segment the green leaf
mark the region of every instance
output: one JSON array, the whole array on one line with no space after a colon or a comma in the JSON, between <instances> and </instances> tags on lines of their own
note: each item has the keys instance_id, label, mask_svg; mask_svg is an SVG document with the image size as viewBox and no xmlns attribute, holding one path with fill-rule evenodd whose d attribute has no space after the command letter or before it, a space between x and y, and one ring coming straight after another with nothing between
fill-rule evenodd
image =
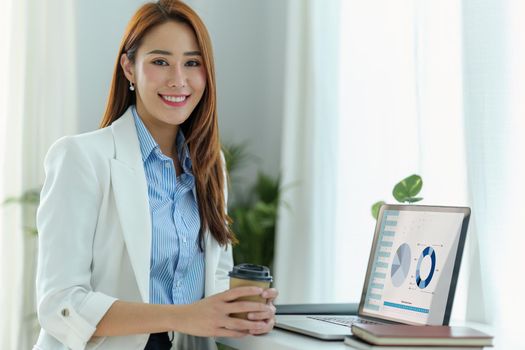
<instances>
[{"instance_id":1,"label":"green leaf","mask_svg":"<svg viewBox=\"0 0 525 350\"><path fill-rule=\"evenodd\" d=\"M379 213L380 207L386 202L382 201L377 201L379 202L374 203L371 209L372 216L377 220Z\"/></svg>"},{"instance_id":2,"label":"green leaf","mask_svg":"<svg viewBox=\"0 0 525 350\"><path fill-rule=\"evenodd\" d=\"M36 228L34 227L25 226L24 228L25 232L31 235L38 235L38 232Z\"/></svg>"},{"instance_id":3,"label":"green leaf","mask_svg":"<svg viewBox=\"0 0 525 350\"><path fill-rule=\"evenodd\" d=\"M270 203L278 201L279 193L279 178L273 178L263 173L258 173L257 179L254 187L254 191L260 200L267 203Z\"/></svg>"},{"instance_id":4,"label":"green leaf","mask_svg":"<svg viewBox=\"0 0 525 350\"><path fill-rule=\"evenodd\" d=\"M31 189L26 191L19 197L10 197L5 199L2 204L7 205L17 203L24 205L38 205L40 200L40 189Z\"/></svg>"},{"instance_id":5,"label":"green leaf","mask_svg":"<svg viewBox=\"0 0 525 350\"><path fill-rule=\"evenodd\" d=\"M227 171L230 175L235 172L245 164L251 157L247 150L247 144L248 143L244 142L239 144L223 144L222 147L223 152L226 164Z\"/></svg>"},{"instance_id":6,"label":"green leaf","mask_svg":"<svg viewBox=\"0 0 525 350\"><path fill-rule=\"evenodd\" d=\"M394 197L397 201L401 203L405 202L418 201L423 198L415 198L416 195L421 191L423 183L422 178L418 175L414 174L404 179L397 184L395 186L392 193Z\"/></svg>"},{"instance_id":7,"label":"green leaf","mask_svg":"<svg viewBox=\"0 0 525 350\"><path fill-rule=\"evenodd\" d=\"M246 164L246 160L255 160L255 157L245 153L246 144L234 145L222 145L231 181L234 199L230 201L228 209L229 214L233 221L232 229L240 243L233 247L233 254L235 263L248 262L272 267L274 253L275 231L278 209L281 204L279 193L284 190L280 185L280 177L272 177L259 171L252 186L238 190L233 186L239 183L232 172L239 170Z\"/></svg>"}]
</instances>

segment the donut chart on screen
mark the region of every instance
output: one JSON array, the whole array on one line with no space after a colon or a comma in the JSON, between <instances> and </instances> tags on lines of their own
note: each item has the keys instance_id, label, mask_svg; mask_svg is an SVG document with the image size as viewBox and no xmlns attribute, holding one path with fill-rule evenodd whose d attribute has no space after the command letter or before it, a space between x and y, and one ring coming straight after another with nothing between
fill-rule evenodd
<instances>
[{"instance_id":1,"label":"donut chart on screen","mask_svg":"<svg viewBox=\"0 0 525 350\"><path fill-rule=\"evenodd\" d=\"M434 249L431 247L426 247L421 254L418 260L416 271L416 283L419 288L423 289L427 287L431 281L433 277L436 265L436 255ZM423 260L430 258L431 260L431 265L430 270L427 275L425 279L422 279L420 270Z\"/></svg>"}]
</instances>

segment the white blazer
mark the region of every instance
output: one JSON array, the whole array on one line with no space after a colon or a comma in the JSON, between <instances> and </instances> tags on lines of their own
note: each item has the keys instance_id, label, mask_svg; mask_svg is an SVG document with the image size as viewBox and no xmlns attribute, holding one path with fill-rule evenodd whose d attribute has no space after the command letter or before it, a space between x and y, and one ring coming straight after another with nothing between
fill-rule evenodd
<instances>
[{"instance_id":1,"label":"white blazer","mask_svg":"<svg viewBox=\"0 0 525 350\"><path fill-rule=\"evenodd\" d=\"M41 200L37 215L37 226L39 233L39 247L37 281L38 316L42 329L34 349L45 350L70 349L144 349L149 334L113 337L92 337L98 323L115 300L149 303L149 281L151 246L151 223L146 181L140 147L132 114L129 108L125 114L110 126L93 132L59 139L49 150L45 160L46 179L41 194ZM208 231L205 235L205 295L208 296L228 289L228 274L233 264L231 246L221 247Z\"/></svg>"}]
</instances>

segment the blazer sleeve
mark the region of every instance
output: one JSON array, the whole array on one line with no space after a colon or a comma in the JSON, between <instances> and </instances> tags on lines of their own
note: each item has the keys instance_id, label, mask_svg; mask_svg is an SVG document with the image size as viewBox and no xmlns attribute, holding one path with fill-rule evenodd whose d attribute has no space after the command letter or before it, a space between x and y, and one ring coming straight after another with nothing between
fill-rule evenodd
<instances>
[{"instance_id":1,"label":"blazer sleeve","mask_svg":"<svg viewBox=\"0 0 525 350\"><path fill-rule=\"evenodd\" d=\"M219 260L215 276L216 281L215 282L215 293L219 293L229 289L229 277L228 273L232 270L233 266L232 248L230 243L226 248L227 249L222 248L220 253Z\"/></svg>"},{"instance_id":2,"label":"blazer sleeve","mask_svg":"<svg viewBox=\"0 0 525 350\"><path fill-rule=\"evenodd\" d=\"M98 323L116 299L107 295L93 291L90 284L91 276L92 248L102 194L93 162L74 136L58 140L49 150L45 160L46 179L41 194L41 201L37 213L37 226L39 234L39 247L37 277L37 290L38 318L43 329L71 349L83 349L95 331Z\"/></svg>"},{"instance_id":3,"label":"blazer sleeve","mask_svg":"<svg viewBox=\"0 0 525 350\"><path fill-rule=\"evenodd\" d=\"M231 244L227 244L226 249L220 249L219 259L215 277L215 292L219 293L229 289L229 278L228 273L232 270L233 266L233 261L232 248ZM224 180L224 189L225 210L227 210L228 198L228 186L226 164L225 158L223 153L221 150L221 158L223 166Z\"/></svg>"}]
</instances>

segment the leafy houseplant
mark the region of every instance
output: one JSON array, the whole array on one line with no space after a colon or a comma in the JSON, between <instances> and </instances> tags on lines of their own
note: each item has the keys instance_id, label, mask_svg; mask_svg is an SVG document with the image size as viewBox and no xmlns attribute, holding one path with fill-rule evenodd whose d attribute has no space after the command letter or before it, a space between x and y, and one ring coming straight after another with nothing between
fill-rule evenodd
<instances>
[{"instance_id":1,"label":"leafy houseplant","mask_svg":"<svg viewBox=\"0 0 525 350\"><path fill-rule=\"evenodd\" d=\"M414 174L402 180L394 186L392 193L394 198L400 203L414 203L422 200L422 197L417 197L422 188L423 184L422 178L418 174ZM381 205L386 203L383 201L378 201L372 205L371 211L373 216L377 221L377 219Z\"/></svg>"},{"instance_id":2,"label":"leafy houseplant","mask_svg":"<svg viewBox=\"0 0 525 350\"><path fill-rule=\"evenodd\" d=\"M9 197L1 204L5 205L16 204L20 204L25 209L35 209L38 205L40 201L40 189L29 189L23 193L20 197ZM31 233L29 234L35 235L38 233L36 227L32 226L25 226L24 228L26 232Z\"/></svg>"},{"instance_id":3,"label":"leafy houseplant","mask_svg":"<svg viewBox=\"0 0 525 350\"><path fill-rule=\"evenodd\" d=\"M240 243L233 250L234 259L236 263L248 262L268 266L272 268L273 263L276 222L279 198L279 181L259 172L255 183L250 190L250 197L245 201L233 205L230 210L230 215L233 220L233 231L235 232Z\"/></svg>"},{"instance_id":4,"label":"leafy houseplant","mask_svg":"<svg viewBox=\"0 0 525 350\"><path fill-rule=\"evenodd\" d=\"M240 243L233 248L234 263L242 263L246 262L268 266L272 269L274 253L275 231L279 204L280 180L263 173L259 172L253 185L243 194L238 192L238 187L233 188L233 199L229 206L229 214L233 221L232 228ZM238 180L237 172L242 165L252 158L247 153L245 144L238 145L224 145L223 149L228 171L232 179Z\"/></svg>"}]
</instances>

